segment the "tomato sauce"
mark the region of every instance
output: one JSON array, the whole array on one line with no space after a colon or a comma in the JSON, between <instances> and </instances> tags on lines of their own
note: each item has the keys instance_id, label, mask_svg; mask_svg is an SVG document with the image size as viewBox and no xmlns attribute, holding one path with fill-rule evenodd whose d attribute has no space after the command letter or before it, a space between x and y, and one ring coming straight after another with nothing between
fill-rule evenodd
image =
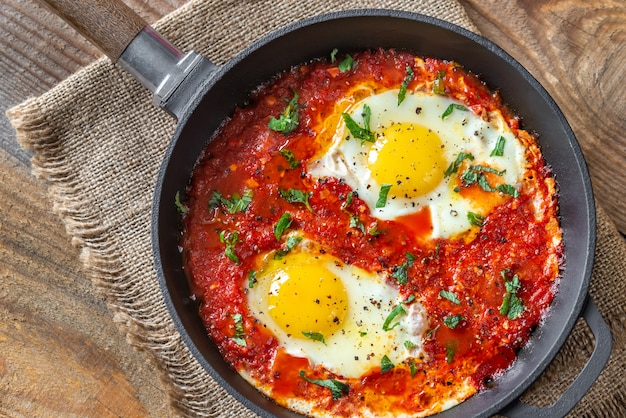
<instances>
[{"instance_id":1,"label":"tomato sauce","mask_svg":"<svg viewBox=\"0 0 626 418\"><path fill-rule=\"evenodd\" d=\"M226 361L238 370L244 370L264 392L280 403L296 398L314 402L312 409L339 414L358 413L363 407L374 411L437 412L442 399L454 398L459 387L471 386L466 396L494 385L494 379L513 364L517 352L529 339L534 328L539 325L555 294L562 256L553 182L532 137L520 129L519 119L503 104L499 95L457 64L392 50L375 50L352 55L357 65L347 72L338 71L337 63L321 60L298 66L255 90L247 107L237 109L205 151L195 170L187 195L182 244L186 271L200 305L199 314ZM395 221L383 221L372 216L367 205L341 180L333 178L315 179L307 173L306 164L324 145L324 122L334 116L335 104L345 98L346 92L368 85L372 93L400 87L410 66L416 75L408 86L408 91L431 91L438 78L444 83L446 95L460 101L481 117L498 111L529 149L527 177L522 182L520 197L505 197L471 234L449 239L423 239L432 231L427 210ZM254 256L283 248L285 244L276 240L273 228L286 211L294 217L290 229L298 229L345 263L388 276L412 254L414 261L407 270L407 284L393 283L407 299L413 295L428 311L429 327L423 338L425 357L407 361L386 372L376 369L359 379L346 379L286 353L272 334L248 311L246 296L256 268ZM299 122L297 128L287 135L268 129L268 120L281 114L295 91L299 93ZM513 319L500 312L510 282L519 281L516 297L523 302L523 310ZM305 381L299 371L312 379L335 379L348 385L349 390L336 399L327 388ZM246 210L231 212L215 195L216 191L227 201L244 195L247 189L253 193ZM289 201L280 193L291 188L307 194L308 201ZM453 289L459 304L442 297L441 290ZM238 333L246 337L245 347L236 340ZM459 320L451 327L445 322L455 317ZM479 193L472 186L462 193ZM237 324L236 314L241 314L242 322Z\"/></svg>"}]
</instances>

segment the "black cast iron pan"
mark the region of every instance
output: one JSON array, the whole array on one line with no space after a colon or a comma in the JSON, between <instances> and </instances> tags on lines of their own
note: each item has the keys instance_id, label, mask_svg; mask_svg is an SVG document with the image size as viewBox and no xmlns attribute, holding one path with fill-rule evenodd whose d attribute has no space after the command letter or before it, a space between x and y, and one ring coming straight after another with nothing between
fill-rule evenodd
<instances>
[{"instance_id":1,"label":"black cast iron pan","mask_svg":"<svg viewBox=\"0 0 626 418\"><path fill-rule=\"evenodd\" d=\"M387 10L357 10L333 13L297 22L259 40L222 67L192 53L185 56L157 34L127 8L113 1L44 0L48 5L87 36L155 93L155 103L178 119L178 125L160 170L154 196L152 222L154 259L165 301L185 343L209 374L241 402L261 416L294 417L298 415L274 404L254 389L223 361L216 347L208 337L191 299L178 247L180 220L174 203L177 193L185 190L195 163L215 131L237 106L245 103L250 91L279 72L297 64L328 55L333 48L346 52L378 47L406 49L421 55L456 61L501 92L503 99L523 118L524 128L540 133L539 140L546 162L551 165L559 188L561 218L566 261L559 290L545 324L535 332L530 344L522 350L514 366L497 381L497 385L438 415L444 417L484 417L498 413L510 416L544 417L563 416L581 399L601 372L611 352L613 338L588 293L595 248L595 211L590 179L580 148L565 118L549 94L518 62L489 40L447 22L417 14ZM593 353L578 377L551 407L540 408L520 402L519 398L551 362L581 315L585 319L596 339ZM102 38L111 37L112 29L121 35L112 43ZM85 14L97 18L84 21Z\"/></svg>"}]
</instances>

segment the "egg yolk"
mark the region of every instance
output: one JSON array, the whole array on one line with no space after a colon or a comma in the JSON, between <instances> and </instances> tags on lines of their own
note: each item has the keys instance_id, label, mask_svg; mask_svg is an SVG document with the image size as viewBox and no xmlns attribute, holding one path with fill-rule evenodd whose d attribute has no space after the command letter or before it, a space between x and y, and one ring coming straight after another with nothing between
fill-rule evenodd
<instances>
[{"instance_id":1,"label":"egg yolk","mask_svg":"<svg viewBox=\"0 0 626 418\"><path fill-rule=\"evenodd\" d=\"M390 196L404 197L409 199L421 196L433 190L443 180L443 176L446 169L446 163L443 153L443 143L437 134L424 126L408 123L396 123L377 131L376 143L370 149L368 157L368 166L375 180L380 184L391 184Z\"/></svg>"},{"instance_id":2,"label":"egg yolk","mask_svg":"<svg viewBox=\"0 0 626 418\"><path fill-rule=\"evenodd\" d=\"M300 338L309 338L303 333L318 333L327 338L341 328L348 309L348 295L341 279L326 268L326 264L336 262L331 257L323 255L316 257L309 253L291 253L281 260L272 260L259 278L263 281L263 276L271 281L268 297L268 312L279 327L288 334Z\"/></svg>"}]
</instances>

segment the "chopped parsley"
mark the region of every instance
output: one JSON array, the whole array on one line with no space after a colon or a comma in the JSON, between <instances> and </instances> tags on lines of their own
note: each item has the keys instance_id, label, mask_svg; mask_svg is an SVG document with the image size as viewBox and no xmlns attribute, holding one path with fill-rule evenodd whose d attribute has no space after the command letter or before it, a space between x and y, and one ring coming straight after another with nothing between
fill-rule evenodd
<instances>
[{"instance_id":1,"label":"chopped parsley","mask_svg":"<svg viewBox=\"0 0 626 418\"><path fill-rule=\"evenodd\" d=\"M350 219L349 226L352 228L356 228L360 230L363 234L367 233L364 225L357 214L350 213Z\"/></svg>"},{"instance_id":2,"label":"chopped parsley","mask_svg":"<svg viewBox=\"0 0 626 418\"><path fill-rule=\"evenodd\" d=\"M410 66L407 66L406 69L407 74L404 79L401 85L398 95L398 103L396 104L400 105L404 100L405 99L408 86L413 79L414 77L414 72Z\"/></svg>"},{"instance_id":3,"label":"chopped parsley","mask_svg":"<svg viewBox=\"0 0 626 418\"><path fill-rule=\"evenodd\" d=\"M406 310L404 309L404 305L409 304L415 300L415 297L412 293L407 299L396 306L394 308L387 317L384 322L382 327L384 331L389 331L393 329L401 323L397 322L391 325L392 321L398 316L407 314ZM407 343L411 343L409 341L405 341L405 347Z\"/></svg>"},{"instance_id":4,"label":"chopped parsley","mask_svg":"<svg viewBox=\"0 0 626 418\"><path fill-rule=\"evenodd\" d=\"M433 93L440 95L445 95L445 71L438 71L437 76L433 84Z\"/></svg>"},{"instance_id":5,"label":"chopped parsley","mask_svg":"<svg viewBox=\"0 0 626 418\"><path fill-rule=\"evenodd\" d=\"M349 393L350 388L348 384L339 381L334 379L313 379L306 376L305 372L301 370L299 374L301 378L310 383L326 388L330 390L332 395L332 399L336 400Z\"/></svg>"},{"instance_id":6,"label":"chopped parsley","mask_svg":"<svg viewBox=\"0 0 626 418\"><path fill-rule=\"evenodd\" d=\"M286 159L288 166L288 168L292 169L296 168L300 166L300 162L296 159L294 154L292 150L287 149L283 149L281 150L280 151L280 155L284 157Z\"/></svg>"},{"instance_id":7,"label":"chopped parsley","mask_svg":"<svg viewBox=\"0 0 626 418\"><path fill-rule=\"evenodd\" d=\"M396 279L399 284L406 284L408 280L408 269L413 266L415 257L412 253L406 252L406 261L402 264L393 268L392 277Z\"/></svg>"},{"instance_id":8,"label":"chopped parsley","mask_svg":"<svg viewBox=\"0 0 626 418\"><path fill-rule=\"evenodd\" d=\"M446 359L448 364L452 364L454 357L457 347L457 342L455 341L449 341L446 345Z\"/></svg>"},{"instance_id":9,"label":"chopped parsley","mask_svg":"<svg viewBox=\"0 0 626 418\"><path fill-rule=\"evenodd\" d=\"M386 356L385 354L381 360L381 374L389 371L395 367L395 366L391 361L387 355Z\"/></svg>"},{"instance_id":10,"label":"chopped parsley","mask_svg":"<svg viewBox=\"0 0 626 418\"><path fill-rule=\"evenodd\" d=\"M353 69L356 63L352 57L348 54L346 54L346 55L342 61L338 64L339 71L343 73L352 69Z\"/></svg>"},{"instance_id":11,"label":"chopped parsley","mask_svg":"<svg viewBox=\"0 0 626 418\"><path fill-rule=\"evenodd\" d=\"M466 159L467 159L471 161L475 160L473 155L469 153L468 153L463 152L459 153L456 159L453 163L451 163L444 174L445 177L448 177L457 172L462 162Z\"/></svg>"},{"instance_id":12,"label":"chopped parsley","mask_svg":"<svg viewBox=\"0 0 626 418\"><path fill-rule=\"evenodd\" d=\"M409 359L409 367L411 376L413 379L418 370L416 365L413 359Z\"/></svg>"},{"instance_id":13,"label":"chopped parsley","mask_svg":"<svg viewBox=\"0 0 626 418\"><path fill-rule=\"evenodd\" d=\"M418 347L418 345L409 340L405 340L404 343L405 348L408 350Z\"/></svg>"},{"instance_id":14,"label":"chopped parsley","mask_svg":"<svg viewBox=\"0 0 626 418\"><path fill-rule=\"evenodd\" d=\"M448 106L441 116L442 121L443 120L454 112L454 110L466 111L470 110L468 108L463 105L453 103Z\"/></svg>"},{"instance_id":15,"label":"chopped parsley","mask_svg":"<svg viewBox=\"0 0 626 418\"><path fill-rule=\"evenodd\" d=\"M389 191L392 186L391 184L382 184L379 193L378 199L375 206L377 208L381 208L385 207L386 204Z\"/></svg>"},{"instance_id":16,"label":"chopped parsley","mask_svg":"<svg viewBox=\"0 0 626 418\"><path fill-rule=\"evenodd\" d=\"M235 322L235 331L232 340L236 343L241 346L247 346L245 338L245 332L243 323L243 319L242 314L239 313L231 315L231 316Z\"/></svg>"},{"instance_id":17,"label":"chopped parsley","mask_svg":"<svg viewBox=\"0 0 626 418\"><path fill-rule=\"evenodd\" d=\"M353 137L360 140L362 145L366 142L375 142L375 136L370 127L371 109L368 105L364 105L363 108L363 114L362 112L364 126L362 127L347 113L342 113L342 117L344 120L346 126L350 132Z\"/></svg>"},{"instance_id":18,"label":"chopped parsley","mask_svg":"<svg viewBox=\"0 0 626 418\"><path fill-rule=\"evenodd\" d=\"M303 331L302 333L305 337L314 341L320 342L326 345L326 343L324 337L321 333L317 332L309 332Z\"/></svg>"},{"instance_id":19,"label":"chopped parsley","mask_svg":"<svg viewBox=\"0 0 626 418\"><path fill-rule=\"evenodd\" d=\"M284 248L282 248L276 251L273 257L274 260L280 260L290 252L297 244L301 242L303 238L299 236L292 236L287 239L287 240Z\"/></svg>"},{"instance_id":20,"label":"chopped parsley","mask_svg":"<svg viewBox=\"0 0 626 418\"><path fill-rule=\"evenodd\" d=\"M448 291L444 290L440 290L439 294L442 298L446 299L454 303L455 304L460 305L461 303L458 297L455 293Z\"/></svg>"},{"instance_id":21,"label":"chopped parsley","mask_svg":"<svg viewBox=\"0 0 626 418\"><path fill-rule=\"evenodd\" d=\"M274 234L277 241L281 241L280 240L285 230L288 229L291 224L294 216L286 212L281 217L278 221L274 226L273 231L274 229Z\"/></svg>"},{"instance_id":22,"label":"chopped parsley","mask_svg":"<svg viewBox=\"0 0 626 418\"><path fill-rule=\"evenodd\" d=\"M312 192L307 193L303 191L296 189L291 189L285 190L280 188L278 191L281 197L291 203L300 203L304 204L307 209L311 212L313 212L309 202L309 199L312 194Z\"/></svg>"},{"instance_id":23,"label":"chopped parsley","mask_svg":"<svg viewBox=\"0 0 626 418\"><path fill-rule=\"evenodd\" d=\"M493 150L491 151L490 156L503 156L504 154L504 148L506 140L503 136L499 136L498 140L497 141Z\"/></svg>"},{"instance_id":24,"label":"chopped parsley","mask_svg":"<svg viewBox=\"0 0 626 418\"><path fill-rule=\"evenodd\" d=\"M397 322L392 325L391 326L391 322L399 315L406 315L407 313L402 304L398 304L391 312L387 317L384 322L382 327L384 331L389 331L395 328L396 326L400 325L400 322Z\"/></svg>"},{"instance_id":25,"label":"chopped parsley","mask_svg":"<svg viewBox=\"0 0 626 418\"><path fill-rule=\"evenodd\" d=\"M235 253L235 247L237 243L242 242L239 238L238 231L232 231L230 234L226 235L226 231L222 230L219 235L220 242L226 245L224 253L230 260L238 264L240 262L238 257Z\"/></svg>"},{"instance_id":26,"label":"chopped parsley","mask_svg":"<svg viewBox=\"0 0 626 418\"><path fill-rule=\"evenodd\" d=\"M461 176L461 178L465 186L468 186L474 184L478 184L484 191L491 192L499 191L505 194L508 194L514 197L519 197L519 193L514 186L507 184L501 184L494 188L489 183L484 173L490 173L500 176L505 174L506 170L499 171L490 167L477 165L470 165Z\"/></svg>"},{"instance_id":27,"label":"chopped parsley","mask_svg":"<svg viewBox=\"0 0 626 418\"><path fill-rule=\"evenodd\" d=\"M504 194L506 194L510 195L515 198L519 197L520 196L519 192L514 186L507 184L501 184L496 187L496 190Z\"/></svg>"},{"instance_id":28,"label":"chopped parsley","mask_svg":"<svg viewBox=\"0 0 626 418\"><path fill-rule=\"evenodd\" d=\"M446 325L448 328L453 329L461 322L465 320L465 318L461 315L455 315L453 316L447 316L443 319L444 325Z\"/></svg>"},{"instance_id":29,"label":"chopped parsley","mask_svg":"<svg viewBox=\"0 0 626 418\"><path fill-rule=\"evenodd\" d=\"M181 192L177 191L175 197L175 205L177 210L179 214L186 214L188 210L181 202L180 197L180 193Z\"/></svg>"},{"instance_id":30,"label":"chopped parsley","mask_svg":"<svg viewBox=\"0 0 626 418\"><path fill-rule=\"evenodd\" d=\"M484 217L476 213L469 211L468 210L467 217L470 224L471 225L481 227L484 225L484 221L485 219Z\"/></svg>"},{"instance_id":31,"label":"chopped parsley","mask_svg":"<svg viewBox=\"0 0 626 418\"><path fill-rule=\"evenodd\" d=\"M511 280L507 280L507 276L508 270L501 271L501 275L505 281L506 292L504 296L503 301L500 307L500 314L505 315L510 319L517 319L524 309L524 305L521 299L517 295L517 293L521 287L518 274L514 275Z\"/></svg>"},{"instance_id":32,"label":"chopped parsley","mask_svg":"<svg viewBox=\"0 0 626 418\"><path fill-rule=\"evenodd\" d=\"M235 193L232 195L230 200L223 197L219 191L214 191L210 200L208 204L210 208L216 208L220 206L220 205L224 205L229 213L233 214L239 212L245 212L252 201L253 193L252 189L245 189L242 195Z\"/></svg>"},{"instance_id":33,"label":"chopped parsley","mask_svg":"<svg viewBox=\"0 0 626 418\"><path fill-rule=\"evenodd\" d=\"M297 128L299 121L299 107L298 100L299 96L297 92L293 91L294 95L292 99L290 100L278 119L272 116L269 121L268 126L271 130L282 133L286 135L293 132Z\"/></svg>"},{"instance_id":34,"label":"chopped parsley","mask_svg":"<svg viewBox=\"0 0 626 418\"><path fill-rule=\"evenodd\" d=\"M256 275L257 277L257 274L255 270L251 270L248 274L247 279L248 277L248 286L249 288L253 288L256 284L258 281Z\"/></svg>"}]
</instances>

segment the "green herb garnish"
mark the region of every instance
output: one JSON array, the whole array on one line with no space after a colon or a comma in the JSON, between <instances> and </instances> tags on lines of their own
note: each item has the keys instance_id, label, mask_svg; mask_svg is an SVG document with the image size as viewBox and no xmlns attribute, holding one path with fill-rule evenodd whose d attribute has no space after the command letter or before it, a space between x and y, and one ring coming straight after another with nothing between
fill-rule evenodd
<instances>
[{"instance_id":1,"label":"green herb garnish","mask_svg":"<svg viewBox=\"0 0 626 418\"><path fill-rule=\"evenodd\" d=\"M506 140L503 136L499 136L499 137L493 150L491 151L490 156L503 156L504 152L504 148Z\"/></svg>"},{"instance_id":2,"label":"green herb garnish","mask_svg":"<svg viewBox=\"0 0 626 418\"><path fill-rule=\"evenodd\" d=\"M284 248L282 248L276 251L273 257L274 260L280 260L290 252L298 243L302 241L303 238L299 236L292 236L287 239L287 240Z\"/></svg>"},{"instance_id":3,"label":"green herb garnish","mask_svg":"<svg viewBox=\"0 0 626 418\"><path fill-rule=\"evenodd\" d=\"M433 93L440 95L445 95L445 71L438 71L437 76L433 84Z\"/></svg>"},{"instance_id":4,"label":"green herb garnish","mask_svg":"<svg viewBox=\"0 0 626 418\"><path fill-rule=\"evenodd\" d=\"M404 343L405 348L408 350L418 347L418 345L409 340L405 340Z\"/></svg>"},{"instance_id":5,"label":"green herb garnish","mask_svg":"<svg viewBox=\"0 0 626 418\"><path fill-rule=\"evenodd\" d=\"M350 70L355 67L354 66L356 62L355 63L354 59L348 54L347 53L343 61L341 61L338 65L339 71L343 73Z\"/></svg>"},{"instance_id":6,"label":"green herb garnish","mask_svg":"<svg viewBox=\"0 0 626 418\"><path fill-rule=\"evenodd\" d=\"M385 233L385 231L379 229L378 226L378 222L376 221L374 222L373 222L367 230L367 233L372 236L375 236L380 235Z\"/></svg>"},{"instance_id":7,"label":"green herb garnish","mask_svg":"<svg viewBox=\"0 0 626 418\"><path fill-rule=\"evenodd\" d=\"M304 371L300 371L299 375L306 381L313 384L329 389L331 392L333 400L336 400L349 393L350 388L348 384L339 381L334 379L311 379L306 376Z\"/></svg>"},{"instance_id":8,"label":"green herb garnish","mask_svg":"<svg viewBox=\"0 0 626 418\"><path fill-rule=\"evenodd\" d=\"M456 159L453 163L451 163L444 174L445 177L448 177L453 174L457 172L462 162L466 159L473 161L475 157L471 154L463 152L462 152L460 153L459 153Z\"/></svg>"},{"instance_id":9,"label":"green herb garnish","mask_svg":"<svg viewBox=\"0 0 626 418\"><path fill-rule=\"evenodd\" d=\"M220 204L224 205L229 213L233 214L238 212L242 212L246 211L252 200L253 195L253 191L250 189L245 189L241 197L237 192L232 195L230 200L223 197L221 193L217 191L213 192L208 204L210 208L214 208L219 207Z\"/></svg>"},{"instance_id":10,"label":"green herb garnish","mask_svg":"<svg viewBox=\"0 0 626 418\"><path fill-rule=\"evenodd\" d=\"M458 104L450 104L441 116L442 120L453 113L454 110L466 111L470 110L466 107L462 105Z\"/></svg>"},{"instance_id":11,"label":"green herb garnish","mask_svg":"<svg viewBox=\"0 0 626 418\"><path fill-rule=\"evenodd\" d=\"M496 190L501 192L501 193L510 195L515 198L519 197L520 196L519 192L514 186L507 184L501 184L496 187Z\"/></svg>"},{"instance_id":12,"label":"green herb garnish","mask_svg":"<svg viewBox=\"0 0 626 418\"><path fill-rule=\"evenodd\" d=\"M278 191L281 197L291 203L300 203L304 204L307 209L311 212L313 212L309 202L309 199L312 194L312 192L307 193L303 191L296 189L288 189L290 190L279 189Z\"/></svg>"},{"instance_id":13,"label":"green herb garnish","mask_svg":"<svg viewBox=\"0 0 626 418\"><path fill-rule=\"evenodd\" d=\"M481 227L485 224L484 223L485 218L482 216L473 212L468 212L467 215L468 220L470 224L471 225Z\"/></svg>"},{"instance_id":14,"label":"green herb garnish","mask_svg":"<svg viewBox=\"0 0 626 418\"><path fill-rule=\"evenodd\" d=\"M501 275L505 281L506 292L502 303L500 307L500 314L505 315L510 319L516 319L524 311L524 305L521 299L517 295L517 293L521 287L521 284L519 280L519 277L516 273L511 280L507 280L506 275L509 271L505 269L506 270L501 271Z\"/></svg>"},{"instance_id":15,"label":"green herb garnish","mask_svg":"<svg viewBox=\"0 0 626 418\"><path fill-rule=\"evenodd\" d=\"M286 160L290 169L292 169L296 168L300 166L300 162L296 159L294 154L291 150L287 149L284 149L280 150L280 155L284 157Z\"/></svg>"},{"instance_id":16,"label":"green herb garnish","mask_svg":"<svg viewBox=\"0 0 626 418\"><path fill-rule=\"evenodd\" d=\"M409 359L409 367L411 376L413 379L418 370L418 369L413 359Z\"/></svg>"},{"instance_id":17,"label":"green herb garnish","mask_svg":"<svg viewBox=\"0 0 626 418\"><path fill-rule=\"evenodd\" d=\"M415 256L407 251L406 256L406 261L402 264L393 268L392 277L396 279L399 284L406 284L408 280L408 269L413 266Z\"/></svg>"},{"instance_id":18,"label":"green herb garnish","mask_svg":"<svg viewBox=\"0 0 626 418\"><path fill-rule=\"evenodd\" d=\"M457 342L455 341L449 341L446 345L446 359L448 364L451 364L454 358L455 353L457 348Z\"/></svg>"},{"instance_id":19,"label":"green herb garnish","mask_svg":"<svg viewBox=\"0 0 626 418\"><path fill-rule=\"evenodd\" d=\"M402 304L398 304L391 312L387 317L384 322L382 327L384 331L389 331L395 328L396 326L400 325L400 322L397 322L392 325L390 325L393 320L399 315L406 315L407 313Z\"/></svg>"},{"instance_id":20,"label":"green herb garnish","mask_svg":"<svg viewBox=\"0 0 626 418\"><path fill-rule=\"evenodd\" d=\"M363 234L366 234L365 226L364 225L357 214L354 214L350 213L350 219L349 226L352 228L356 228L360 230Z\"/></svg>"},{"instance_id":21,"label":"green herb garnish","mask_svg":"<svg viewBox=\"0 0 626 418\"><path fill-rule=\"evenodd\" d=\"M458 297L455 293L448 291L444 290L440 290L439 294L442 298L446 299L454 303L455 304L460 305L461 303Z\"/></svg>"},{"instance_id":22,"label":"green herb garnish","mask_svg":"<svg viewBox=\"0 0 626 418\"><path fill-rule=\"evenodd\" d=\"M382 184L379 193L378 199L375 206L377 208L381 208L385 207L386 204L389 191L392 186L391 184Z\"/></svg>"},{"instance_id":23,"label":"green herb garnish","mask_svg":"<svg viewBox=\"0 0 626 418\"><path fill-rule=\"evenodd\" d=\"M247 279L248 277L248 286L249 288L253 288L257 282L257 274L255 270L251 270L248 274Z\"/></svg>"},{"instance_id":24,"label":"green herb garnish","mask_svg":"<svg viewBox=\"0 0 626 418\"><path fill-rule=\"evenodd\" d=\"M445 317L443 321L446 326L451 329L454 329L460 322L465 320L465 318L461 315L455 315L453 316L449 316Z\"/></svg>"},{"instance_id":25,"label":"green herb garnish","mask_svg":"<svg viewBox=\"0 0 626 418\"><path fill-rule=\"evenodd\" d=\"M387 355L384 355L382 359L381 360L381 374L389 371L395 367Z\"/></svg>"},{"instance_id":26,"label":"green herb garnish","mask_svg":"<svg viewBox=\"0 0 626 418\"><path fill-rule=\"evenodd\" d=\"M398 105L399 105L404 101L406 94L408 86L414 77L414 72L410 66L407 66L406 69L407 74L404 79L401 85L398 95Z\"/></svg>"},{"instance_id":27,"label":"green herb garnish","mask_svg":"<svg viewBox=\"0 0 626 418\"><path fill-rule=\"evenodd\" d=\"M177 210L179 214L186 214L188 210L181 202L180 197L180 193L181 192L177 191L175 197L175 205Z\"/></svg>"},{"instance_id":28,"label":"green herb garnish","mask_svg":"<svg viewBox=\"0 0 626 418\"><path fill-rule=\"evenodd\" d=\"M298 100L299 96L297 92L293 91L294 95L292 99L290 100L278 119L272 116L269 121L268 125L269 129L282 133L286 135L292 132L297 128L299 121L299 107Z\"/></svg>"},{"instance_id":29,"label":"green herb garnish","mask_svg":"<svg viewBox=\"0 0 626 418\"><path fill-rule=\"evenodd\" d=\"M461 176L461 178L465 185L468 186L473 184L477 184L485 191L489 192L493 192L498 189L491 187L484 173L491 173L496 175L501 176L507 171L505 170L499 171L490 167L483 166L477 165L470 165Z\"/></svg>"},{"instance_id":30,"label":"green herb garnish","mask_svg":"<svg viewBox=\"0 0 626 418\"><path fill-rule=\"evenodd\" d=\"M235 252L235 247L237 243L242 242L239 238L238 231L233 231L227 236L225 230L222 230L219 235L220 242L226 245L224 253L230 260L238 264L239 264L239 259Z\"/></svg>"},{"instance_id":31,"label":"green herb garnish","mask_svg":"<svg viewBox=\"0 0 626 418\"><path fill-rule=\"evenodd\" d=\"M281 217L278 221L274 226L273 231L274 229L274 234L277 241L280 241L281 237L284 232L291 224L294 216L286 212Z\"/></svg>"},{"instance_id":32,"label":"green herb garnish","mask_svg":"<svg viewBox=\"0 0 626 418\"><path fill-rule=\"evenodd\" d=\"M309 332L303 331L302 333L306 338L323 343L325 346L326 344L324 337L321 333L317 332Z\"/></svg>"},{"instance_id":33,"label":"green herb garnish","mask_svg":"<svg viewBox=\"0 0 626 418\"><path fill-rule=\"evenodd\" d=\"M335 63L336 61L336 56L338 52L338 50L339 49L335 48L331 51L330 57L331 63Z\"/></svg>"},{"instance_id":34,"label":"green herb garnish","mask_svg":"<svg viewBox=\"0 0 626 418\"><path fill-rule=\"evenodd\" d=\"M362 127L347 113L342 113L343 118L346 126L353 137L360 140L362 145L366 142L375 142L375 135L370 129L371 109L368 105L364 105L363 108L363 114L362 112L364 126Z\"/></svg>"},{"instance_id":35,"label":"green herb garnish","mask_svg":"<svg viewBox=\"0 0 626 418\"><path fill-rule=\"evenodd\" d=\"M247 346L245 338L245 332L243 322L243 318L241 314L237 313L232 315L231 316L235 322L235 331L232 340L236 343L241 346Z\"/></svg>"}]
</instances>

